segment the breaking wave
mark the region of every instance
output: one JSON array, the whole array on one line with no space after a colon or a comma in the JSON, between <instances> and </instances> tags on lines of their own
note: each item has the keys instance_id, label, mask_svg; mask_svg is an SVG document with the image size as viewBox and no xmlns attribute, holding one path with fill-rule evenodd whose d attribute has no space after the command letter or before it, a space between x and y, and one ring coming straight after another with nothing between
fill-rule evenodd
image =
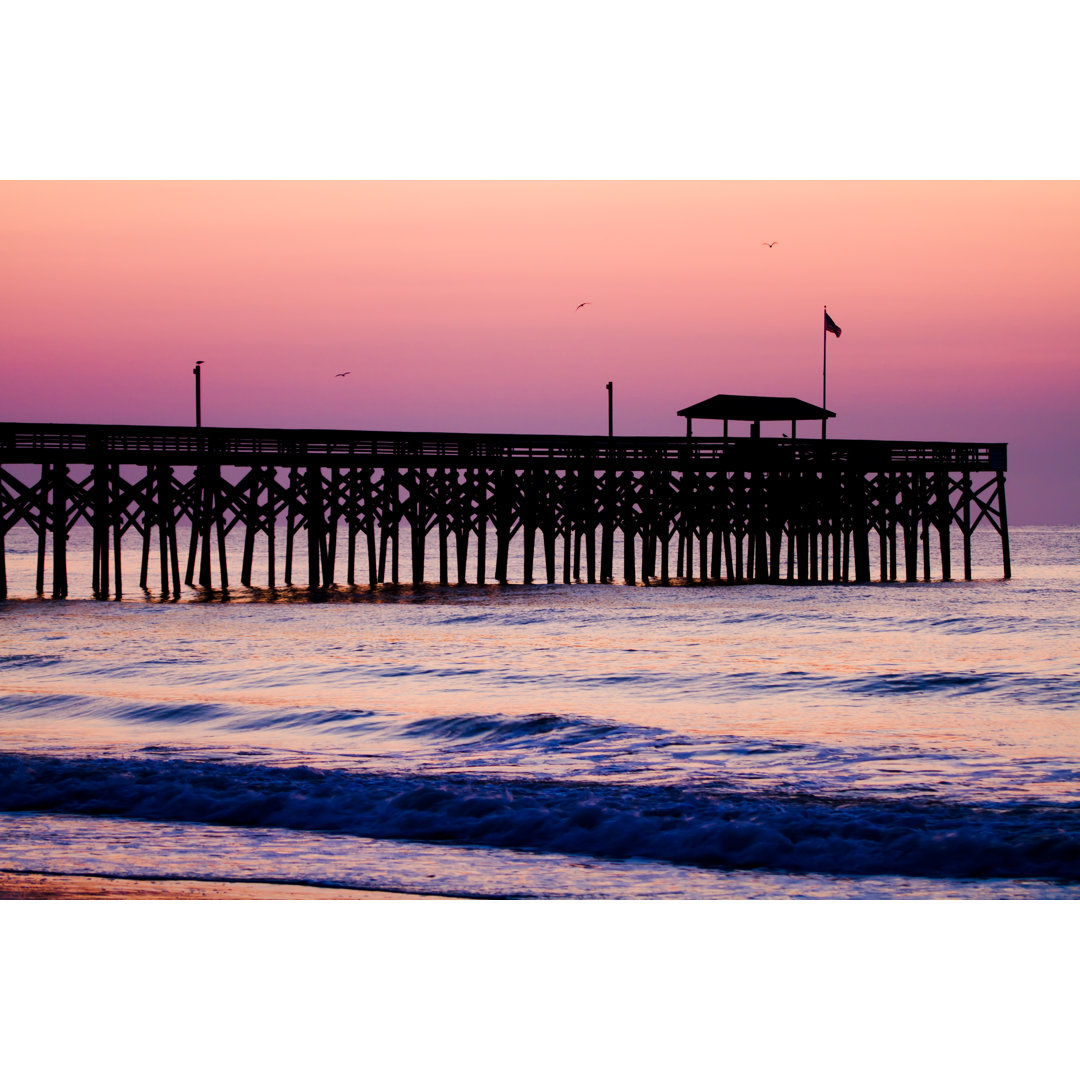
<instances>
[{"instance_id":1,"label":"breaking wave","mask_svg":"<svg viewBox=\"0 0 1080 1080\"><path fill-rule=\"evenodd\" d=\"M978 804L914 800L733 793L705 785L698 787L507 779L447 774L425 776L149 758L71 758L10 754L0 756L0 809L325 832L374 838L625 859L649 859L690 866L847 875L901 875L936 878L1036 878L1080 881L1080 808L1048 803Z\"/></svg>"}]
</instances>

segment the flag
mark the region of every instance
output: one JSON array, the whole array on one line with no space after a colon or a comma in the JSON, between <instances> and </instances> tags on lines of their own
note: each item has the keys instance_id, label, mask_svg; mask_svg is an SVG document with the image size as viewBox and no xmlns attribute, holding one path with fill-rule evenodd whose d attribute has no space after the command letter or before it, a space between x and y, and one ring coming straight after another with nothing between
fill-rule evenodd
<instances>
[{"instance_id":1,"label":"flag","mask_svg":"<svg viewBox=\"0 0 1080 1080\"><path fill-rule=\"evenodd\" d=\"M824 317L824 331L833 333L838 339L841 335L841 330L830 317L825 310Z\"/></svg>"}]
</instances>

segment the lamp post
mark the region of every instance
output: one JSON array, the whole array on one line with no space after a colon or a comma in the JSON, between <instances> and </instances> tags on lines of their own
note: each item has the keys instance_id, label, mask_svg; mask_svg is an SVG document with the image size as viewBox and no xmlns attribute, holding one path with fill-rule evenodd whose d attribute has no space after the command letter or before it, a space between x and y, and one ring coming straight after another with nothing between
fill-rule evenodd
<instances>
[{"instance_id":1,"label":"lamp post","mask_svg":"<svg viewBox=\"0 0 1080 1080\"><path fill-rule=\"evenodd\" d=\"M195 424L197 428L201 427L201 366L205 361L197 361L193 371L195 378L195 415L196 419Z\"/></svg>"}]
</instances>

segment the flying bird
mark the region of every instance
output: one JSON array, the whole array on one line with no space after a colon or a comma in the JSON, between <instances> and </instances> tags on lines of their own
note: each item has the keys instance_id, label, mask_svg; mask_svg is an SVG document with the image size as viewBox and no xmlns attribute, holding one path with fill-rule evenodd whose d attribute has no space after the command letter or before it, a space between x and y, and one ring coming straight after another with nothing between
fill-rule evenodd
<instances>
[{"instance_id":1,"label":"flying bird","mask_svg":"<svg viewBox=\"0 0 1080 1080\"><path fill-rule=\"evenodd\" d=\"M583 302L579 304L575 310L579 310L581 308L585 306L590 306L592 302Z\"/></svg>"},{"instance_id":2,"label":"flying bird","mask_svg":"<svg viewBox=\"0 0 1080 1080\"><path fill-rule=\"evenodd\" d=\"M762 246L767 246L771 248L771 247L775 246L778 242L774 241L772 242L762 242Z\"/></svg>"},{"instance_id":3,"label":"flying bird","mask_svg":"<svg viewBox=\"0 0 1080 1080\"><path fill-rule=\"evenodd\" d=\"M334 376L337 377L344 377L350 374L352 372L350 371L345 371L347 372L338 373Z\"/></svg>"}]
</instances>

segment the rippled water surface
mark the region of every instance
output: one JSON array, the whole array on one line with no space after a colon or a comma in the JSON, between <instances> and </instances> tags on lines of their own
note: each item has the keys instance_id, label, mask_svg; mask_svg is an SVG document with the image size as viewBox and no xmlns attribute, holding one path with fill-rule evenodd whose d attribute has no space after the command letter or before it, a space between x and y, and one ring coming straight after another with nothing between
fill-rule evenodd
<instances>
[{"instance_id":1,"label":"rippled water surface","mask_svg":"<svg viewBox=\"0 0 1080 1080\"><path fill-rule=\"evenodd\" d=\"M318 604L299 594L233 589L228 601L160 603L135 595L123 602L12 600L0 606L0 843L0 869L345 883L400 890L483 896L1074 896L1080 886L1080 529L1028 528L1013 530L1013 580L1000 581L1000 550L983 542L973 582L793 587L474 586L340 590ZM32 555L9 546L9 578L17 581Z\"/></svg>"}]
</instances>

